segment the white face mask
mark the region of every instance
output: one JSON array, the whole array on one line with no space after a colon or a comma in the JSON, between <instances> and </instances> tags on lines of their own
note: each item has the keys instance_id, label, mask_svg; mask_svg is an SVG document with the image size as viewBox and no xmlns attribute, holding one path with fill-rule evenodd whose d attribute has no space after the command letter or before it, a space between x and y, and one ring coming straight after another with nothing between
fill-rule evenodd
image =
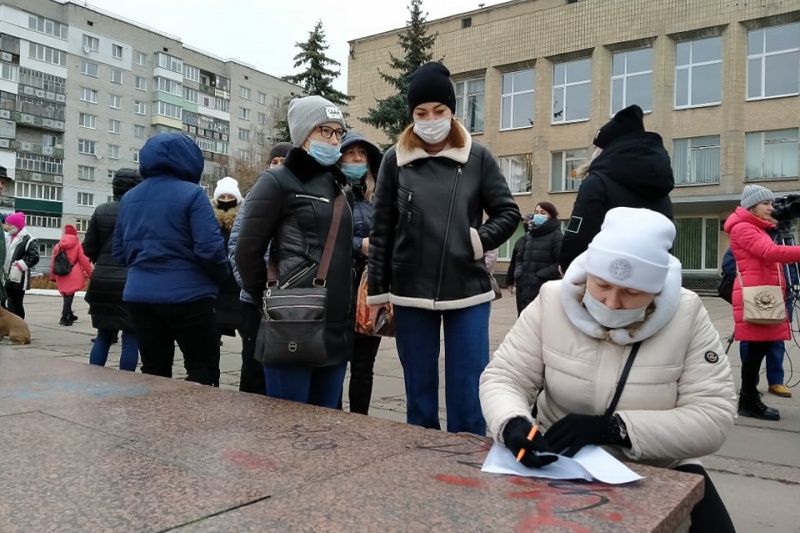
<instances>
[{"instance_id":1,"label":"white face mask","mask_svg":"<svg viewBox=\"0 0 800 533\"><path fill-rule=\"evenodd\" d=\"M601 325L610 329L615 329L625 327L637 322L644 320L648 306L635 309L611 309L591 295L587 289L585 292L582 300L589 314Z\"/></svg>"},{"instance_id":2,"label":"white face mask","mask_svg":"<svg viewBox=\"0 0 800 533\"><path fill-rule=\"evenodd\" d=\"M452 117L448 116L440 119L425 121L415 121L413 131L425 142L429 144L437 144L445 140L449 134L451 129L451 123Z\"/></svg>"}]
</instances>

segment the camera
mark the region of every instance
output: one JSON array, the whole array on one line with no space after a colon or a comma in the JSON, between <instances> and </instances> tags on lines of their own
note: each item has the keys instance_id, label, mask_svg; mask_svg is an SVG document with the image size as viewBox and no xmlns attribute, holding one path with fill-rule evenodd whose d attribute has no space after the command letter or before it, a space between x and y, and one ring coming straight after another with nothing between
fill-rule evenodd
<instances>
[{"instance_id":1,"label":"camera","mask_svg":"<svg viewBox=\"0 0 800 533\"><path fill-rule=\"evenodd\" d=\"M773 210L770 216L779 222L787 222L800 217L800 195L796 194L792 194L776 198L773 203Z\"/></svg>"}]
</instances>

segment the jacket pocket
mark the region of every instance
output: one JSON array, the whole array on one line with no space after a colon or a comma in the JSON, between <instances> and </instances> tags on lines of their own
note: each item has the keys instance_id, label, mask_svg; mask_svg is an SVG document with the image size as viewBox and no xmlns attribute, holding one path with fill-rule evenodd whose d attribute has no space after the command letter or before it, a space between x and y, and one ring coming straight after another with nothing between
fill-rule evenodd
<instances>
[{"instance_id":1,"label":"jacket pocket","mask_svg":"<svg viewBox=\"0 0 800 533\"><path fill-rule=\"evenodd\" d=\"M308 199L309 200L321 202L328 204L331 202L329 198L309 194L297 193L294 198Z\"/></svg>"},{"instance_id":2,"label":"jacket pocket","mask_svg":"<svg viewBox=\"0 0 800 533\"><path fill-rule=\"evenodd\" d=\"M421 256L424 250L423 239L424 218L421 210L411 203L412 193L400 187L398 194L398 219L394 249L393 262L398 264L415 265L421 261Z\"/></svg>"},{"instance_id":3,"label":"jacket pocket","mask_svg":"<svg viewBox=\"0 0 800 533\"><path fill-rule=\"evenodd\" d=\"M301 282L310 276L316 275L317 265L313 263L303 263L291 271L280 277L279 284L280 289L286 289L291 287L300 285Z\"/></svg>"}]
</instances>

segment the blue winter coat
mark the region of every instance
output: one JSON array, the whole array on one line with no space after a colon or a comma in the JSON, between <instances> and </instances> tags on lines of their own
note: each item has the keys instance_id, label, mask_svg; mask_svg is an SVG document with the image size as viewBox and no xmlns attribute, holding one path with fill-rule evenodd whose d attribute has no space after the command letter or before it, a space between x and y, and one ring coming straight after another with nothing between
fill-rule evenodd
<instances>
[{"instance_id":1,"label":"blue winter coat","mask_svg":"<svg viewBox=\"0 0 800 533\"><path fill-rule=\"evenodd\" d=\"M198 185L204 165L202 152L190 138L182 134L169 133L151 136L140 151L140 172L144 181L122 197L114 235L113 254L116 260L128 267L128 276L123 295L125 302L171 304L217 298L219 287L230 273L223 238L211 205L203 189Z\"/></svg>"}]
</instances>

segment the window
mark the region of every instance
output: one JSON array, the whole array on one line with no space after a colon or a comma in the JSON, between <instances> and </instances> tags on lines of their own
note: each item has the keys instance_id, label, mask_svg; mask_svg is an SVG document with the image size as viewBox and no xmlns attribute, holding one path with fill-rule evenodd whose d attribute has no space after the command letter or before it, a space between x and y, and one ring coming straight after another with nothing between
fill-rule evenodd
<instances>
[{"instance_id":1,"label":"window","mask_svg":"<svg viewBox=\"0 0 800 533\"><path fill-rule=\"evenodd\" d=\"M238 131L238 136L239 140L245 141L249 141L250 139L250 130L248 129L240 128Z\"/></svg>"},{"instance_id":2,"label":"window","mask_svg":"<svg viewBox=\"0 0 800 533\"><path fill-rule=\"evenodd\" d=\"M38 32L53 36L65 40L68 38L68 26L65 25L50 19L34 15L29 15L29 23L28 28Z\"/></svg>"},{"instance_id":3,"label":"window","mask_svg":"<svg viewBox=\"0 0 800 533\"><path fill-rule=\"evenodd\" d=\"M21 198L35 199L51 201L62 201L62 188L59 186L16 181L14 183L14 196Z\"/></svg>"},{"instance_id":4,"label":"window","mask_svg":"<svg viewBox=\"0 0 800 533\"><path fill-rule=\"evenodd\" d=\"M113 180L115 172L114 170L109 170L111 169L107 170L107 178L109 181ZM110 199L109 201L111 201Z\"/></svg>"},{"instance_id":5,"label":"window","mask_svg":"<svg viewBox=\"0 0 800 533\"><path fill-rule=\"evenodd\" d=\"M798 161L799 157L798 128L745 133L745 159L746 169L745 180L779 179L798 176Z\"/></svg>"},{"instance_id":6,"label":"window","mask_svg":"<svg viewBox=\"0 0 800 533\"><path fill-rule=\"evenodd\" d=\"M613 54L612 59L611 106L610 114L614 115L619 111L631 105L636 104L646 112L652 111L653 75L653 57L652 48L637 49Z\"/></svg>"},{"instance_id":7,"label":"window","mask_svg":"<svg viewBox=\"0 0 800 533\"><path fill-rule=\"evenodd\" d=\"M498 260L510 261L514 246L514 245L519 239L525 235L525 226L520 222L511 238L500 246L498 250Z\"/></svg>"},{"instance_id":8,"label":"window","mask_svg":"<svg viewBox=\"0 0 800 533\"><path fill-rule=\"evenodd\" d=\"M456 103L456 117L460 119L470 133L478 133L483 132L484 126L484 113L485 79L477 79L467 80L455 83Z\"/></svg>"},{"instance_id":9,"label":"window","mask_svg":"<svg viewBox=\"0 0 800 533\"><path fill-rule=\"evenodd\" d=\"M120 146L116 145L108 145L108 157L111 159L119 159L119 156Z\"/></svg>"},{"instance_id":10,"label":"window","mask_svg":"<svg viewBox=\"0 0 800 533\"><path fill-rule=\"evenodd\" d=\"M91 219L85 218L76 218L74 225L78 233L84 233L88 230L89 220Z\"/></svg>"},{"instance_id":11,"label":"window","mask_svg":"<svg viewBox=\"0 0 800 533\"><path fill-rule=\"evenodd\" d=\"M720 136L707 136L703 137L680 139L674 139L673 154L672 160L675 180L676 185L691 184L699 184L720 183Z\"/></svg>"},{"instance_id":12,"label":"window","mask_svg":"<svg viewBox=\"0 0 800 533\"><path fill-rule=\"evenodd\" d=\"M56 174L60 175L63 174L63 159L59 157L55 157L23 152L17 152L16 161L16 169L40 173Z\"/></svg>"},{"instance_id":13,"label":"window","mask_svg":"<svg viewBox=\"0 0 800 533\"><path fill-rule=\"evenodd\" d=\"M181 119L182 115L182 108L174 104L168 103L161 101L157 101L156 114L170 118Z\"/></svg>"},{"instance_id":14,"label":"window","mask_svg":"<svg viewBox=\"0 0 800 533\"><path fill-rule=\"evenodd\" d=\"M224 112L229 112L230 101L226 99L219 97L215 97L215 109Z\"/></svg>"},{"instance_id":15,"label":"window","mask_svg":"<svg viewBox=\"0 0 800 533\"><path fill-rule=\"evenodd\" d=\"M0 78L14 82L18 82L18 66L6 63L0 63Z\"/></svg>"},{"instance_id":16,"label":"window","mask_svg":"<svg viewBox=\"0 0 800 533\"><path fill-rule=\"evenodd\" d=\"M189 88L184 86L182 90L184 100L191 103L197 103L197 98L198 92L194 89Z\"/></svg>"},{"instance_id":17,"label":"window","mask_svg":"<svg viewBox=\"0 0 800 533\"><path fill-rule=\"evenodd\" d=\"M82 127L92 129L96 129L97 120L97 116L85 113L79 113L79 125Z\"/></svg>"},{"instance_id":18,"label":"window","mask_svg":"<svg viewBox=\"0 0 800 533\"><path fill-rule=\"evenodd\" d=\"M573 178L573 172L585 162L588 158L589 154L587 149L577 149L552 153L551 172L551 181L550 192L557 192L577 191L580 185L580 180Z\"/></svg>"},{"instance_id":19,"label":"window","mask_svg":"<svg viewBox=\"0 0 800 533\"><path fill-rule=\"evenodd\" d=\"M120 134L121 128L121 123L119 120L113 119L109 119L109 124L108 129L109 133L118 134Z\"/></svg>"},{"instance_id":20,"label":"window","mask_svg":"<svg viewBox=\"0 0 800 533\"><path fill-rule=\"evenodd\" d=\"M88 35L84 34L82 37L82 45L84 52L99 52L99 39L95 37Z\"/></svg>"},{"instance_id":21,"label":"window","mask_svg":"<svg viewBox=\"0 0 800 533\"><path fill-rule=\"evenodd\" d=\"M250 99L251 92L250 88L244 87L245 86L240 86L240 97L244 99Z\"/></svg>"},{"instance_id":22,"label":"window","mask_svg":"<svg viewBox=\"0 0 800 533\"><path fill-rule=\"evenodd\" d=\"M675 103L675 108L687 108L721 104L722 40L721 36L676 43Z\"/></svg>"},{"instance_id":23,"label":"window","mask_svg":"<svg viewBox=\"0 0 800 533\"><path fill-rule=\"evenodd\" d=\"M134 110L135 114L141 115L145 115L146 113L146 107L147 109L146 103L138 101L134 101Z\"/></svg>"},{"instance_id":24,"label":"window","mask_svg":"<svg viewBox=\"0 0 800 533\"><path fill-rule=\"evenodd\" d=\"M248 120L249 121L251 117L251 110L246 108L240 107L239 118L244 120Z\"/></svg>"},{"instance_id":25,"label":"window","mask_svg":"<svg viewBox=\"0 0 800 533\"><path fill-rule=\"evenodd\" d=\"M78 151L80 154L95 155L96 153L96 142L84 139L79 139L78 144Z\"/></svg>"},{"instance_id":26,"label":"window","mask_svg":"<svg viewBox=\"0 0 800 533\"><path fill-rule=\"evenodd\" d=\"M591 58L587 58L572 61L554 64L553 69L553 90L552 103L553 115L552 120L553 124L586 120L590 119L590 106L592 101L591 90Z\"/></svg>"},{"instance_id":27,"label":"window","mask_svg":"<svg viewBox=\"0 0 800 533\"><path fill-rule=\"evenodd\" d=\"M183 93L182 88L182 84L173 80L163 77L156 77L156 79L158 90L164 92L178 96L182 96Z\"/></svg>"},{"instance_id":28,"label":"window","mask_svg":"<svg viewBox=\"0 0 800 533\"><path fill-rule=\"evenodd\" d=\"M137 65L147 67L148 65L147 56L148 55L142 52L137 52L136 55L137 59L136 60Z\"/></svg>"},{"instance_id":29,"label":"window","mask_svg":"<svg viewBox=\"0 0 800 533\"><path fill-rule=\"evenodd\" d=\"M138 139L141 139L145 137L145 127L140 125L134 125L134 137Z\"/></svg>"},{"instance_id":30,"label":"window","mask_svg":"<svg viewBox=\"0 0 800 533\"><path fill-rule=\"evenodd\" d=\"M239 158L243 161L249 161L250 159L250 151L246 149L239 149Z\"/></svg>"},{"instance_id":31,"label":"window","mask_svg":"<svg viewBox=\"0 0 800 533\"><path fill-rule=\"evenodd\" d=\"M78 165L78 179L83 180L89 180L94 181L95 177L95 167L88 166Z\"/></svg>"},{"instance_id":32,"label":"window","mask_svg":"<svg viewBox=\"0 0 800 533\"><path fill-rule=\"evenodd\" d=\"M258 103L261 104L266 104L266 94L262 92L258 92Z\"/></svg>"},{"instance_id":33,"label":"window","mask_svg":"<svg viewBox=\"0 0 800 533\"><path fill-rule=\"evenodd\" d=\"M121 109L121 103L122 99L120 95L110 95L110 107L116 109Z\"/></svg>"},{"instance_id":34,"label":"window","mask_svg":"<svg viewBox=\"0 0 800 533\"><path fill-rule=\"evenodd\" d=\"M132 155L134 163L139 163L139 151L137 148L136 150L134 150Z\"/></svg>"},{"instance_id":35,"label":"window","mask_svg":"<svg viewBox=\"0 0 800 533\"><path fill-rule=\"evenodd\" d=\"M694 217L690 218L675 218L676 234L672 252L680 261L684 270L716 270L718 266L719 240L720 223L718 218L709 218Z\"/></svg>"},{"instance_id":36,"label":"window","mask_svg":"<svg viewBox=\"0 0 800 533\"><path fill-rule=\"evenodd\" d=\"M93 62L82 60L81 63L81 69L80 71L82 74L94 77L99 77L99 65Z\"/></svg>"},{"instance_id":37,"label":"window","mask_svg":"<svg viewBox=\"0 0 800 533\"><path fill-rule=\"evenodd\" d=\"M122 70L115 69L111 69L111 82L117 84L122 84L123 77L123 73Z\"/></svg>"},{"instance_id":38,"label":"window","mask_svg":"<svg viewBox=\"0 0 800 533\"><path fill-rule=\"evenodd\" d=\"M123 57L123 49L122 45L112 44L112 57L118 59L122 59Z\"/></svg>"},{"instance_id":39,"label":"window","mask_svg":"<svg viewBox=\"0 0 800 533\"><path fill-rule=\"evenodd\" d=\"M161 52L155 53L155 61L158 67L164 68L175 72L183 74L183 61L176 57Z\"/></svg>"},{"instance_id":40,"label":"window","mask_svg":"<svg viewBox=\"0 0 800 533\"><path fill-rule=\"evenodd\" d=\"M535 73L534 68L511 73L503 74L502 79L501 114L501 130L528 127L533 126L534 112L534 85Z\"/></svg>"},{"instance_id":41,"label":"window","mask_svg":"<svg viewBox=\"0 0 800 533\"><path fill-rule=\"evenodd\" d=\"M192 81L199 82L200 78L200 73L199 68L188 64L184 63L184 69L183 74L184 78L188 79Z\"/></svg>"},{"instance_id":42,"label":"window","mask_svg":"<svg viewBox=\"0 0 800 533\"><path fill-rule=\"evenodd\" d=\"M147 79L143 77L137 76L135 78L135 83L134 85L136 89L142 91L146 91L147 89Z\"/></svg>"},{"instance_id":43,"label":"window","mask_svg":"<svg viewBox=\"0 0 800 533\"><path fill-rule=\"evenodd\" d=\"M522 155L504 156L497 159L501 170L505 177L510 189L513 194L531 193L531 154L523 154Z\"/></svg>"},{"instance_id":44,"label":"window","mask_svg":"<svg viewBox=\"0 0 800 533\"><path fill-rule=\"evenodd\" d=\"M34 59L62 66L66 66L66 53L60 50L45 46L34 42L29 42L29 56Z\"/></svg>"},{"instance_id":45,"label":"window","mask_svg":"<svg viewBox=\"0 0 800 533\"><path fill-rule=\"evenodd\" d=\"M261 125L265 125L266 123L266 114L264 113L258 113L258 124Z\"/></svg>"},{"instance_id":46,"label":"window","mask_svg":"<svg viewBox=\"0 0 800 533\"><path fill-rule=\"evenodd\" d=\"M94 206L94 194L90 193L82 192L77 192L77 205L84 206L90 206L88 207Z\"/></svg>"},{"instance_id":47,"label":"window","mask_svg":"<svg viewBox=\"0 0 800 533\"><path fill-rule=\"evenodd\" d=\"M33 215L26 215L26 224L30 226L46 228L61 228L61 217L55 216ZM52 249L53 244L49 244L50 248Z\"/></svg>"},{"instance_id":48,"label":"window","mask_svg":"<svg viewBox=\"0 0 800 533\"><path fill-rule=\"evenodd\" d=\"M796 95L800 94L800 23L794 23L749 31L747 41L747 99L749 100Z\"/></svg>"},{"instance_id":49,"label":"window","mask_svg":"<svg viewBox=\"0 0 800 533\"><path fill-rule=\"evenodd\" d=\"M89 88L81 87L80 90L81 93L80 100L88 102L97 104L97 91Z\"/></svg>"}]
</instances>

